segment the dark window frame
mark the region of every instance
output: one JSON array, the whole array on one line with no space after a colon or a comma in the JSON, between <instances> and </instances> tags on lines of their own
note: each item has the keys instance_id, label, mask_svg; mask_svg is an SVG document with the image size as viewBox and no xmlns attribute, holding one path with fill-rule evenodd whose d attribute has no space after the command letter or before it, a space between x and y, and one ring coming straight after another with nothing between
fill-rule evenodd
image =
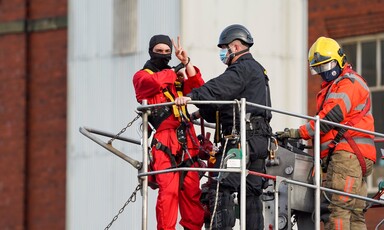
<instances>
[{"instance_id":1,"label":"dark window frame","mask_svg":"<svg viewBox=\"0 0 384 230\"><path fill-rule=\"evenodd\" d=\"M345 51L348 59L348 50L354 50L355 54L351 55L353 60L350 60L353 68L360 74L364 77L363 64L364 45L374 41L375 47L374 62L375 68L374 72L375 74L374 79L370 78L368 82L370 82L369 87L372 94L372 103L373 107L372 112L375 119L375 130L380 133L384 133L384 117L381 115L384 114L384 100L379 99L384 97L384 32L379 34L377 34L338 39L338 41L342 48L346 47ZM384 160L381 159L381 152L384 152L384 141L376 144L377 150L377 162L374 167L377 172L370 176L367 181L368 183L368 193L374 193L378 191L378 181L383 179L380 175L380 170L384 164ZM380 136L376 138L383 139Z\"/></svg>"}]
</instances>

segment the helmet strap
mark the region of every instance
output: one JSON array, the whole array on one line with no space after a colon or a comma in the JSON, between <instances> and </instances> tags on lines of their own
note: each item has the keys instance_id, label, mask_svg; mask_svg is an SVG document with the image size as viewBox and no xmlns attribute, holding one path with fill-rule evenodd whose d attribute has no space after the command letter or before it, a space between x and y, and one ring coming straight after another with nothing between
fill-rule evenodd
<instances>
[{"instance_id":1,"label":"helmet strap","mask_svg":"<svg viewBox=\"0 0 384 230\"><path fill-rule=\"evenodd\" d=\"M228 52L229 50L228 63L227 61L228 65L231 64L232 60L234 57L249 51L249 48L245 49L235 53L232 53L231 49L229 47Z\"/></svg>"}]
</instances>

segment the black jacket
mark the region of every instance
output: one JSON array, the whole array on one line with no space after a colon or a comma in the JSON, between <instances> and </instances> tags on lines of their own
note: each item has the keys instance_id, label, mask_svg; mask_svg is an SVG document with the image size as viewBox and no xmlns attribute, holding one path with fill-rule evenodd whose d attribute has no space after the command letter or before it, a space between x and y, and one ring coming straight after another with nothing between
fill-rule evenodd
<instances>
[{"instance_id":1,"label":"black jacket","mask_svg":"<svg viewBox=\"0 0 384 230\"><path fill-rule=\"evenodd\" d=\"M224 73L215 78L210 80L199 88L193 89L191 93L187 95L193 99L191 100L207 100L211 101L216 100L226 100L226 101L244 98L249 102L269 106L271 106L271 102L269 86L269 80L265 70L262 65L255 60L250 53L248 53L241 56L237 61L233 63L226 69ZM196 106L200 108L200 113L204 119L210 122L215 122L215 111L220 111L220 121L223 131L233 126L233 105L209 105L197 104ZM254 116L263 116L268 123L272 116L271 111L251 106L247 106L246 111ZM237 127L239 115L236 105L236 109Z\"/></svg>"}]
</instances>

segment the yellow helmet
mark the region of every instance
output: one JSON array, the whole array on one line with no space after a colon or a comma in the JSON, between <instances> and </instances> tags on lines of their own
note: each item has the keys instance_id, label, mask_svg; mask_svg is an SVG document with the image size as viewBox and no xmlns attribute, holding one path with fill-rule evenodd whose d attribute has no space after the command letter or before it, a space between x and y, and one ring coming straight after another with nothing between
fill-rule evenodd
<instances>
[{"instance_id":1,"label":"yellow helmet","mask_svg":"<svg viewBox=\"0 0 384 230\"><path fill-rule=\"evenodd\" d=\"M343 52L339 44L333 39L325 37L319 37L316 41L311 47L308 54L308 60L311 68L312 67L317 66L331 61L336 60L341 68L343 68L345 64L346 60L346 56Z\"/></svg>"}]
</instances>

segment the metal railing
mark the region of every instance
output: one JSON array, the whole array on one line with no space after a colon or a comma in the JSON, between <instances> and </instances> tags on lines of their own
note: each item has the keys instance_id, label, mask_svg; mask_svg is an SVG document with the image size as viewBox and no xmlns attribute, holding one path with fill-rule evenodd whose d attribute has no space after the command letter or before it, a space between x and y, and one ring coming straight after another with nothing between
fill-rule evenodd
<instances>
[{"instance_id":1,"label":"metal railing","mask_svg":"<svg viewBox=\"0 0 384 230\"><path fill-rule=\"evenodd\" d=\"M173 102L158 104L147 105L147 100L143 101L142 105L137 107L137 110L142 112L143 133L142 137L142 141L121 137L117 137L113 134L88 128L80 128L80 132L106 149L131 164L134 168L138 169L138 177L142 183L142 230L147 230L148 196L148 176L163 173L182 171L217 172L223 172L240 173L241 177L240 196L244 198L240 200L240 230L246 230L246 225L241 223L246 223L246 178L247 174L251 174L260 176L275 180L275 186L274 190L275 196L275 207L279 206L279 186L281 182L307 187L315 190L315 229L320 230L320 192L325 191L364 200L384 206L384 201L373 199L323 187L321 187L320 174L321 174L320 157L320 121L334 126L352 130L373 135L377 137L384 137L384 134L369 131L340 124L321 119L317 116L313 117L298 114L276 109L270 107L248 102L243 98L239 101L191 101L187 104L227 104L240 105L240 129L241 147L242 155L246 156L247 152L246 145L246 106L252 106L291 116L315 121L314 150L314 184L310 184L297 181L274 175L269 175L246 170L246 158L242 156L241 163L241 169L197 168L177 168L148 172L148 118L151 108L161 106L166 106L173 105ZM103 142L92 134L105 135L103 136L115 137L120 140L142 145L143 159L143 163L135 160L118 150L108 143ZM275 212L274 224L275 228L278 226L278 210L276 207Z\"/></svg>"}]
</instances>

